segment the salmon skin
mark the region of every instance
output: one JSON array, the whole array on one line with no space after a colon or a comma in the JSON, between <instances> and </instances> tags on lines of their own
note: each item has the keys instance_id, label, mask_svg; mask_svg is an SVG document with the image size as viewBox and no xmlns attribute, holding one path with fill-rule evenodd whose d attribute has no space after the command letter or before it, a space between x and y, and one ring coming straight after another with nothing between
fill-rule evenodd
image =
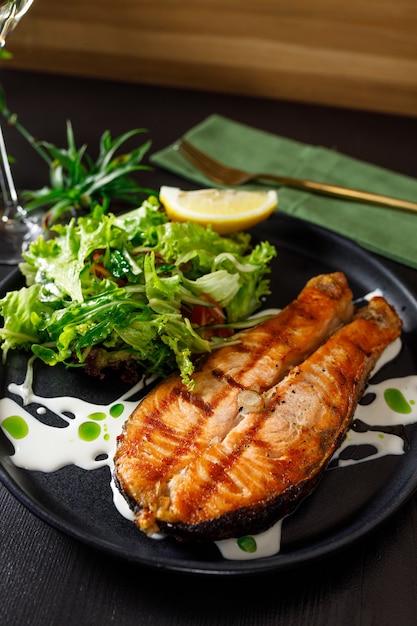
<instances>
[{"instance_id":1,"label":"salmon skin","mask_svg":"<svg viewBox=\"0 0 417 626\"><path fill-rule=\"evenodd\" d=\"M136 525L147 534L162 532L181 539L216 540L263 531L292 510L314 488L334 451L342 442L370 372L383 349L400 334L401 321L383 298L376 298L352 320L353 308L350 289L343 274L337 272L311 279L297 298L275 317L239 334L239 343L219 349L202 362L194 375L195 385L191 392L184 386L179 376L172 376L153 389L127 420L117 445L114 474L115 482L135 513Z\"/></svg>"}]
</instances>

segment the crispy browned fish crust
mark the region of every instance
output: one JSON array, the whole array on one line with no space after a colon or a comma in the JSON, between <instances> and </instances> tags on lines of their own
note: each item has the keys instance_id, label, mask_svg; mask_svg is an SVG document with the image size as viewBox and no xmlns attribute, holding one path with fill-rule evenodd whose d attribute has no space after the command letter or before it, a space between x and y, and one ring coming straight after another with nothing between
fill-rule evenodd
<instances>
[{"instance_id":1,"label":"crispy browned fish crust","mask_svg":"<svg viewBox=\"0 0 417 626\"><path fill-rule=\"evenodd\" d=\"M382 298L375 299L356 318L334 334L335 330L352 318L351 294L342 273L314 277L306 286L297 299L273 319L240 334L240 343L214 352L201 366L196 374L194 392L188 391L176 375L164 381L144 399L126 423L115 456L115 480L135 511L137 526L150 535L157 530L183 538L209 540L260 532L291 511L314 486L345 434L370 372L381 352L400 333L400 320Z\"/></svg>"}]
</instances>

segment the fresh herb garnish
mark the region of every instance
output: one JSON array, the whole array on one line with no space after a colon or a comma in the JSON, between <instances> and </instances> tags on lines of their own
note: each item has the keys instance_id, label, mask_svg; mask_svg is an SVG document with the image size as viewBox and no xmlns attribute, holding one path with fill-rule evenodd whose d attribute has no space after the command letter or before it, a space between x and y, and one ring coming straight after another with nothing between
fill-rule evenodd
<instances>
[{"instance_id":1,"label":"fresh herb garnish","mask_svg":"<svg viewBox=\"0 0 417 626\"><path fill-rule=\"evenodd\" d=\"M48 165L50 184L38 190L32 191L27 190L22 193L25 204L25 210L29 212L36 209L46 209L43 221L46 229L59 221L68 221L74 212L88 213L99 203L107 211L112 203L127 203L137 207L147 195L158 195L154 190L141 187L131 175L140 170L150 170L148 166L140 164L144 156L151 146L151 142L147 141L132 151L120 154L119 151L126 142L136 135L146 132L145 129L134 129L114 139L107 129L100 138L98 156L94 160L87 152L87 144L77 148L71 121L67 122L66 128L67 148L58 148L54 144L44 141L38 141L21 123L16 114L12 113L7 105L4 92L0 84L0 111L10 125L14 126Z\"/></svg>"}]
</instances>

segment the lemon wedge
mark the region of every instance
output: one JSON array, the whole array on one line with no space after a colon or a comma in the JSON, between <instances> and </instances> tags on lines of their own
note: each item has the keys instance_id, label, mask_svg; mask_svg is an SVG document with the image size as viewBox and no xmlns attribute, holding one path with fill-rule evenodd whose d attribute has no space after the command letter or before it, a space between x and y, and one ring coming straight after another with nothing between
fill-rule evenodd
<instances>
[{"instance_id":1,"label":"lemon wedge","mask_svg":"<svg viewBox=\"0 0 417 626\"><path fill-rule=\"evenodd\" d=\"M214 231L220 234L228 234L250 228L270 216L278 205L278 198L275 190L255 190L219 189L211 188L188 191L174 187L162 186L159 195L160 201L164 207L169 218L173 221L189 221L198 223L204 226L210 225Z\"/></svg>"}]
</instances>

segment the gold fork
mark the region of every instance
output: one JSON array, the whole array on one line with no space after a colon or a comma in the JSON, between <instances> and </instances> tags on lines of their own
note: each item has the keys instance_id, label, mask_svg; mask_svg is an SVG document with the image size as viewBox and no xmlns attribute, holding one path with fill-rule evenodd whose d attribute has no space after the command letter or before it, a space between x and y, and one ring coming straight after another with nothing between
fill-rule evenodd
<instances>
[{"instance_id":1,"label":"gold fork","mask_svg":"<svg viewBox=\"0 0 417 626\"><path fill-rule=\"evenodd\" d=\"M417 213L417 203L398 198L316 181L264 173L252 173L231 167L214 159L183 138L178 145L179 152L196 168L217 184L232 186L241 185L250 181L268 182L274 182L280 185L319 194L394 208Z\"/></svg>"}]
</instances>

